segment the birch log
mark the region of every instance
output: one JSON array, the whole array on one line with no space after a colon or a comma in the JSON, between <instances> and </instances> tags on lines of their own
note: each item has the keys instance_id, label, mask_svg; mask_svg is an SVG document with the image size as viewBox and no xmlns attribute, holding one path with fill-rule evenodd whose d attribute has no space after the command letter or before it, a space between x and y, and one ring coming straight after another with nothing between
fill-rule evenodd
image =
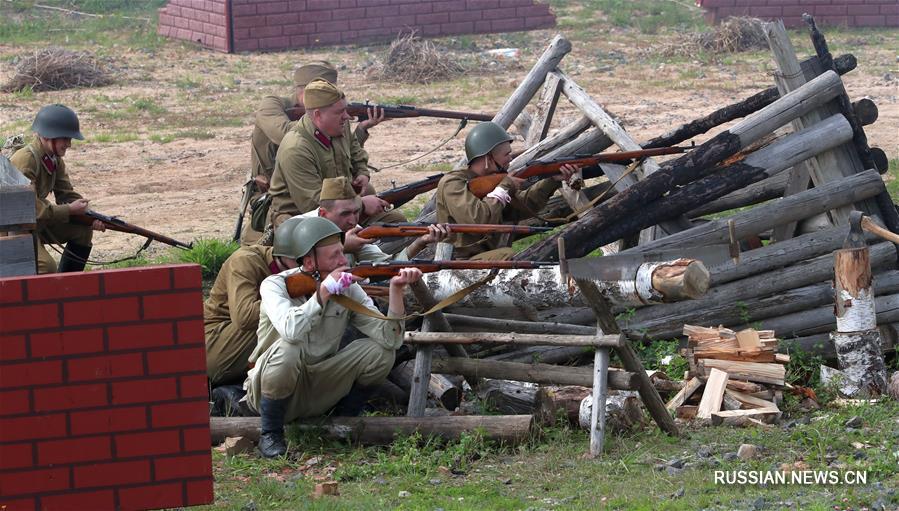
<instances>
[{"instance_id":1,"label":"birch log","mask_svg":"<svg viewBox=\"0 0 899 511\"><path fill-rule=\"evenodd\" d=\"M560 366L550 364L502 362L490 360L476 359L447 358L433 360L433 370L448 374L470 375L479 377L521 381L553 385L568 385L593 386L593 373L592 366L582 366L578 367ZM632 372L616 370L608 370L609 388L617 390L635 390L638 385L638 376Z\"/></svg>"},{"instance_id":2,"label":"birch log","mask_svg":"<svg viewBox=\"0 0 899 511\"><path fill-rule=\"evenodd\" d=\"M887 375L881 350L880 334L877 325L874 291L872 284L872 268L868 247L840 249L834 253L835 299L836 330L831 335L837 357L838 366L847 380L841 386L843 393L850 397L876 397L884 393L887 387ZM859 235L862 231L858 226Z\"/></svg>"},{"instance_id":3,"label":"birch log","mask_svg":"<svg viewBox=\"0 0 899 511\"><path fill-rule=\"evenodd\" d=\"M837 73L827 72L781 98L683 156L665 164L662 169L647 176L637 184L620 193L610 200L592 210L558 234L551 236L532 246L516 257L522 259L545 260L557 257L555 250L558 236L564 236L570 257L581 257L605 243L597 242L597 234L602 233L620 220L622 216L638 211L676 187L693 181L709 173L717 164L794 119L805 114L832 99L844 89Z\"/></svg>"},{"instance_id":4,"label":"birch log","mask_svg":"<svg viewBox=\"0 0 899 511\"><path fill-rule=\"evenodd\" d=\"M800 337L832 331L837 327L832 304L824 307L820 307L800 312L766 319L755 322L764 329L772 329L786 337ZM876 297L875 304L877 323L879 325L899 322L899 294L891 294ZM749 328L753 325L743 325L731 327L733 329Z\"/></svg>"}]
</instances>

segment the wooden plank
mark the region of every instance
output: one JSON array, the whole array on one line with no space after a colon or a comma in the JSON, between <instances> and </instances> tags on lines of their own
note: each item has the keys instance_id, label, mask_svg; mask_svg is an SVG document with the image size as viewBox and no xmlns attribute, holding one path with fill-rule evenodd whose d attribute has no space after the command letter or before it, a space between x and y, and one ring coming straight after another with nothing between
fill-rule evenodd
<instances>
[{"instance_id":1,"label":"wooden plank","mask_svg":"<svg viewBox=\"0 0 899 511\"><path fill-rule=\"evenodd\" d=\"M761 350L762 347L759 336L757 331L753 329L745 329L736 333L736 338L741 349L751 351Z\"/></svg>"},{"instance_id":2,"label":"wooden plank","mask_svg":"<svg viewBox=\"0 0 899 511\"><path fill-rule=\"evenodd\" d=\"M425 345L418 348L416 352L413 369L413 374L407 411L407 416L412 417L423 417L427 404L428 385L431 377L431 366L433 351L433 345Z\"/></svg>"},{"instance_id":3,"label":"wooden plank","mask_svg":"<svg viewBox=\"0 0 899 511\"><path fill-rule=\"evenodd\" d=\"M697 418L711 418L712 413L720 410L728 379L728 373L713 368L708 378L699 407L697 414Z\"/></svg>"},{"instance_id":4,"label":"wooden plank","mask_svg":"<svg viewBox=\"0 0 899 511\"><path fill-rule=\"evenodd\" d=\"M682 389L666 404L666 408L672 413L686 401L703 383L699 378L695 377L688 381Z\"/></svg>"},{"instance_id":5,"label":"wooden plank","mask_svg":"<svg viewBox=\"0 0 899 511\"><path fill-rule=\"evenodd\" d=\"M6 186L0 187L0 226L5 228L1 230L16 230L7 228L13 226L27 225L35 223L35 204L36 202L34 190L30 186Z\"/></svg>"},{"instance_id":6,"label":"wooden plank","mask_svg":"<svg viewBox=\"0 0 899 511\"><path fill-rule=\"evenodd\" d=\"M617 335L564 335L542 334L499 333L485 332L424 332L410 331L405 334L404 342L414 344L459 344L490 343L514 345L576 346L619 347L619 340Z\"/></svg>"},{"instance_id":7,"label":"wooden plank","mask_svg":"<svg viewBox=\"0 0 899 511\"><path fill-rule=\"evenodd\" d=\"M768 422L780 415L780 411L775 409L764 409L758 408L756 409L746 409L714 412L711 417L712 425L719 425L726 422L730 419L743 418L753 418L760 419L764 422Z\"/></svg>"},{"instance_id":8,"label":"wooden plank","mask_svg":"<svg viewBox=\"0 0 899 511\"><path fill-rule=\"evenodd\" d=\"M34 239L31 234L16 235L0 237L0 277L8 277L32 275L36 274L36 256L35 252Z\"/></svg>"},{"instance_id":9,"label":"wooden plank","mask_svg":"<svg viewBox=\"0 0 899 511\"><path fill-rule=\"evenodd\" d=\"M709 359L703 359L700 363L700 367L704 367L704 372L710 376L717 370L727 372L731 378L780 385L784 384L785 369L783 365L774 363L765 363L745 362L721 360Z\"/></svg>"},{"instance_id":10,"label":"wooden plank","mask_svg":"<svg viewBox=\"0 0 899 511\"><path fill-rule=\"evenodd\" d=\"M749 408L777 409L777 406L773 402L758 398L751 395L727 388L725 390L725 394L730 396L747 406Z\"/></svg>"}]
</instances>

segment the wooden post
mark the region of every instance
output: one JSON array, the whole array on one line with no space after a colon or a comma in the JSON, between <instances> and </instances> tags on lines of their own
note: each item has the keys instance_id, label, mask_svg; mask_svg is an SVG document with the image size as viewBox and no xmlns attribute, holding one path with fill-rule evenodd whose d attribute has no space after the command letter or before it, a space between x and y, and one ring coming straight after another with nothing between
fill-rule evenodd
<instances>
[{"instance_id":1,"label":"wooden post","mask_svg":"<svg viewBox=\"0 0 899 511\"><path fill-rule=\"evenodd\" d=\"M525 146L530 147L538 143L546 138L558 101L561 91L561 84L559 78L555 75L551 74L547 74L544 84L542 93L537 105L537 110L532 122L531 128L525 141Z\"/></svg>"},{"instance_id":2,"label":"wooden post","mask_svg":"<svg viewBox=\"0 0 899 511\"><path fill-rule=\"evenodd\" d=\"M571 51L571 43L560 35L556 35L550 43L535 65L519 85L496 115L493 120L502 127L507 128L528 103L544 82L548 73L557 67L563 57Z\"/></svg>"},{"instance_id":3,"label":"wooden post","mask_svg":"<svg viewBox=\"0 0 899 511\"><path fill-rule=\"evenodd\" d=\"M597 348L595 353L594 364L593 390L592 395L593 405L591 413L590 438L590 452L591 456L599 456L603 449L605 430L605 409L608 390L608 382L609 352L607 348Z\"/></svg>"},{"instance_id":4,"label":"wooden post","mask_svg":"<svg viewBox=\"0 0 899 511\"><path fill-rule=\"evenodd\" d=\"M841 390L850 397L876 397L885 392L887 387L887 376L880 345L880 334L877 324L869 249L864 242L861 225L862 215L856 211L850 218L850 233L843 248L834 253L835 310L837 329L831 335L835 348L839 368L847 381L842 383Z\"/></svg>"}]
</instances>

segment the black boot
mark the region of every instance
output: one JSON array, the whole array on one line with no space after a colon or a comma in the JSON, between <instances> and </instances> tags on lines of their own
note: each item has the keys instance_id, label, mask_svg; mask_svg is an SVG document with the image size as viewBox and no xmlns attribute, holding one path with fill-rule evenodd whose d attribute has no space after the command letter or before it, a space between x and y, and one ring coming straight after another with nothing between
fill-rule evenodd
<instances>
[{"instance_id":1,"label":"black boot","mask_svg":"<svg viewBox=\"0 0 899 511\"><path fill-rule=\"evenodd\" d=\"M378 386L363 386L358 384L354 384L350 392L339 401L335 406L332 414L336 416L352 417L359 416L366 410L366 406L368 402L373 396Z\"/></svg>"},{"instance_id":2,"label":"black boot","mask_svg":"<svg viewBox=\"0 0 899 511\"><path fill-rule=\"evenodd\" d=\"M253 416L247 405L241 399L247 394L240 385L225 385L213 388L211 395L213 403L212 416L225 417L238 417Z\"/></svg>"},{"instance_id":3,"label":"black boot","mask_svg":"<svg viewBox=\"0 0 899 511\"><path fill-rule=\"evenodd\" d=\"M271 458L282 456L286 453L287 449L284 437L284 419L288 402L288 398L277 400L270 399L262 397L260 405L261 425L261 434L258 446L261 453L264 457Z\"/></svg>"},{"instance_id":4,"label":"black boot","mask_svg":"<svg viewBox=\"0 0 899 511\"><path fill-rule=\"evenodd\" d=\"M91 246L85 246L71 241L67 243L58 265L58 273L73 272L80 272L84 270L88 258L89 258L92 248Z\"/></svg>"}]
</instances>

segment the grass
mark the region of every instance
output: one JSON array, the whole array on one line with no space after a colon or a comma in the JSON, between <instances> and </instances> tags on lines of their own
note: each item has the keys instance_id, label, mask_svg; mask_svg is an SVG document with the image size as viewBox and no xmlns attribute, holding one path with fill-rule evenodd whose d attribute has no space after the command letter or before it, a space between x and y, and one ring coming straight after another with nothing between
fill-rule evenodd
<instances>
[{"instance_id":1,"label":"grass","mask_svg":"<svg viewBox=\"0 0 899 511\"><path fill-rule=\"evenodd\" d=\"M889 161L889 166L887 174L885 177L885 181L886 187L894 203L899 203L899 158L894 158Z\"/></svg>"},{"instance_id":2,"label":"grass","mask_svg":"<svg viewBox=\"0 0 899 511\"><path fill-rule=\"evenodd\" d=\"M136 133L128 132L116 132L114 133L97 133L92 135L86 139L85 143L118 143L129 142L137 140L140 138Z\"/></svg>"},{"instance_id":3,"label":"grass","mask_svg":"<svg viewBox=\"0 0 899 511\"><path fill-rule=\"evenodd\" d=\"M109 265L103 265L103 269L137 267L176 263L192 263L201 265L203 280L210 282L215 279L226 259L239 248L238 243L228 240L203 238L193 241L193 247L187 250L172 248L150 258L142 254L136 258Z\"/></svg>"},{"instance_id":4,"label":"grass","mask_svg":"<svg viewBox=\"0 0 899 511\"><path fill-rule=\"evenodd\" d=\"M558 12L564 13L558 21L559 27L564 29L585 30L595 29L599 26L610 24L619 27L634 28L644 33L655 33L664 28L681 29L696 29L705 27L700 11L690 6L690 2L683 2L652 0L585 0L578 3L579 9L566 0L550 0L550 5Z\"/></svg>"},{"instance_id":5,"label":"grass","mask_svg":"<svg viewBox=\"0 0 899 511\"><path fill-rule=\"evenodd\" d=\"M808 423L788 428L775 427L770 430L719 428L689 428L681 438L671 438L650 427L618 435L607 434L604 457L594 460L583 458L589 444L586 432L559 426L542 429L540 437L522 446L497 446L477 434L465 435L457 442L446 443L414 437L401 438L384 447L360 447L307 435L291 434L291 458L267 461L252 455L241 455L229 460L215 452L216 504L199 509L446 509L653 509L753 509L760 499L765 508L842 509L874 506L879 500L887 509L899 504L899 495L888 491L899 484L899 438L896 434L899 404L889 401L878 405L818 411ZM867 485L753 486L715 484L715 470L779 470L781 465L798 463L810 470L867 470ZM316 500L308 498L316 481L329 479L339 481L340 496ZM746 442L761 447L761 457L747 461L724 458ZM686 464L682 472L671 474L655 465L679 459ZM848 431L842 424L856 415L865 423L862 429ZM894 434L871 435L888 430Z\"/></svg>"}]
</instances>

